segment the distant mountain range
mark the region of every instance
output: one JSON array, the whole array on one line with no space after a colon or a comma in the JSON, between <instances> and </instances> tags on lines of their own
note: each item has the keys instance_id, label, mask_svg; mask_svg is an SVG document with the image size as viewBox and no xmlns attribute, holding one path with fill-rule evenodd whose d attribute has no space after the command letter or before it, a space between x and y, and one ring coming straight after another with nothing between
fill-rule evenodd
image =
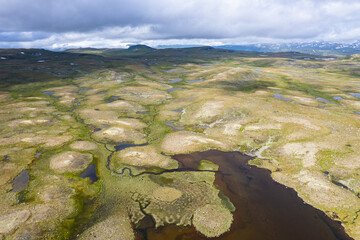
<instances>
[{"instance_id":1,"label":"distant mountain range","mask_svg":"<svg viewBox=\"0 0 360 240\"><path fill-rule=\"evenodd\" d=\"M338 55L347 56L345 55L360 54L360 40L352 43L342 43L322 41L314 41L312 42L304 42L282 43L261 43L255 44L233 45L226 45L214 46L214 48L242 51L268 52L298 52L308 54L328 56L331 55ZM156 48L181 48L196 47L200 47L200 45L160 45Z\"/></svg>"},{"instance_id":2,"label":"distant mountain range","mask_svg":"<svg viewBox=\"0 0 360 240\"><path fill-rule=\"evenodd\" d=\"M312 42L277 43L260 43L256 44L234 45L209 46L195 45L160 45L155 48L144 45L131 45L128 49L122 48L89 48L67 49L66 52L88 53L91 54L108 55L136 54L151 52L158 50L162 51L166 49L178 50L183 49L183 50L187 49L192 50L209 48L220 51L237 51L246 52L269 53L289 53L294 52L319 56L346 56L356 54L360 54L360 40L352 43L341 43L321 41L316 41Z\"/></svg>"},{"instance_id":3,"label":"distant mountain range","mask_svg":"<svg viewBox=\"0 0 360 240\"><path fill-rule=\"evenodd\" d=\"M305 42L301 43L297 42L293 43L268 43L258 44L236 45L229 45L217 46L214 48L219 48L233 50L247 51L268 52L292 52L292 51L310 54L321 55L343 55L360 54L360 40L352 43L341 43L321 41L315 41L313 42Z\"/></svg>"}]
</instances>

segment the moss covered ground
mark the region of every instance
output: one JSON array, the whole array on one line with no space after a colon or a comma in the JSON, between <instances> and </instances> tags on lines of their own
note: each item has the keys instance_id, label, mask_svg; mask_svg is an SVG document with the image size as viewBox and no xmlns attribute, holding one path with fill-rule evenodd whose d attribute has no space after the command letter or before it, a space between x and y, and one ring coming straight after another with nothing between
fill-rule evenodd
<instances>
[{"instance_id":1,"label":"moss covered ground","mask_svg":"<svg viewBox=\"0 0 360 240\"><path fill-rule=\"evenodd\" d=\"M357 58L345 58L328 61L307 56L262 57L253 53L229 53L196 48L191 50L147 51L139 53L101 51L81 53L56 53L40 50L27 50L41 53L46 62L42 66L34 55L20 56L16 50L0 51L9 59L2 67L4 73L1 77L0 108L0 239L61 239L92 239L94 232L105 239L135 239L134 230L146 216L150 216L158 227L170 224L185 226L193 225L203 234L210 237L219 236L231 227L233 206L214 184L215 175L211 172L168 172L158 175L147 174L132 178L129 173L156 172L179 167L169 155L214 149L226 151L238 150L255 157L252 164L269 169L276 181L295 189L304 201L320 209L336 220L341 221L349 235L356 239L360 238L360 220L357 216L360 209L359 141L360 83ZM12 180L24 170L29 170L30 179L26 188L19 192L13 192ZM149 144L144 146L122 149L112 155L110 167L116 171L128 168L122 176L107 169L108 156L122 144ZM98 182L78 176L90 163L95 164ZM218 170L216 165L204 159L198 168L202 170ZM185 130L175 131L165 123L170 121ZM215 222L205 211L210 212L223 221ZM73 160L73 156L86 156L84 161ZM54 168L54 158L58 163ZM110 232L103 229L109 226Z\"/></svg>"}]
</instances>

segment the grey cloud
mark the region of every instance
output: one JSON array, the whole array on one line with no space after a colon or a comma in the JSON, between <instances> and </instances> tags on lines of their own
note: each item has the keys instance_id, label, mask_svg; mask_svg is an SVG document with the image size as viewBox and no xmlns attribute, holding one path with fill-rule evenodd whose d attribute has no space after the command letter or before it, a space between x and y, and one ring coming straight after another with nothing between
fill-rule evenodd
<instances>
[{"instance_id":1,"label":"grey cloud","mask_svg":"<svg viewBox=\"0 0 360 240\"><path fill-rule=\"evenodd\" d=\"M0 42L25 42L48 38L51 34L43 32L0 32Z\"/></svg>"},{"instance_id":2,"label":"grey cloud","mask_svg":"<svg viewBox=\"0 0 360 240\"><path fill-rule=\"evenodd\" d=\"M249 38L287 40L295 39L306 40L318 39L329 40L355 40L360 38L359 32L360 24L360 3L356 0L300 0L296 1L282 0L142 0L21 0L0 0L0 42L22 42L31 41L46 45L46 41L40 41L50 35L47 40L48 44L58 41L69 42L73 41L78 42L87 40L96 41L100 39L117 39L124 42L169 39L234 39ZM33 33L32 37L27 33Z\"/></svg>"}]
</instances>

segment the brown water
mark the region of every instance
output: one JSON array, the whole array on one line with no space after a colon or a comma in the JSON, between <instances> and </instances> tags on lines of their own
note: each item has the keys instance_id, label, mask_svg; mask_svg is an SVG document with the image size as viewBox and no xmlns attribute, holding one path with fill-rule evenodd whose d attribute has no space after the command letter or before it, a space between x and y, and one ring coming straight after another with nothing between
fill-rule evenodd
<instances>
[{"instance_id":1,"label":"brown water","mask_svg":"<svg viewBox=\"0 0 360 240\"><path fill-rule=\"evenodd\" d=\"M222 173L216 173L216 179L215 183L220 189L222 193L229 197L236 208L234 215L234 221L229 232L215 239L230 240L332 240L346 240L351 239L344 231L343 227L337 222L332 220L322 212L306 204L299 198L294 190L286 187L272 180L269 171L246 164L252 158L237 152L224 152L212 150L211 151L189 154L175 155L174 159L178 160L180 164L179 168L187 168L196 169L201 159L206 159L212 161L220 166L219 171ZM181 240L206 239L192 227L182 228L171 225L159 229L147 228L145 236L140 238L151 240Z\"/></svg>"}]
</instances>

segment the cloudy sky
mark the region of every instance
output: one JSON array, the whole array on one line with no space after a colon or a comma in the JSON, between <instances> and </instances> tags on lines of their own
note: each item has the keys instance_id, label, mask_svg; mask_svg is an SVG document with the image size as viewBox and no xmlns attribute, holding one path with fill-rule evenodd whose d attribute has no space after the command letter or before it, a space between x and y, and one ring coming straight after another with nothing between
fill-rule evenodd
<instances>
[{"instance_id":1,"label":"cloudy sky","mask_svg":"<svg viewBox=\"0 0 360 240\"><path fill-rule=\"evenodd\" d=\"M195 44L206 45L238 44L251 43L300 41L304 42L318 40L349 42L360 40L360 0L355 0L0 0L0 48L17 47L39 47L51 49L77 47L124 47L130 44L141 43L153 46L178 44L187 45Z\"/></svg>"}]
</instances>

